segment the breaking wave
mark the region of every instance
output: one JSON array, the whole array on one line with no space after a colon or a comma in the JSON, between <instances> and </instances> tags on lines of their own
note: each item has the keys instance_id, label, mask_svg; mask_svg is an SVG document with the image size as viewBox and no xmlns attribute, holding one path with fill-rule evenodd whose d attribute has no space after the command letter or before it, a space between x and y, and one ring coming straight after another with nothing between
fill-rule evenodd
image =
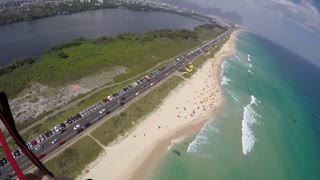
<instances>
[{"instance_id":1,"label":"breaking wave","mask_svg":"<svg viewBox=\"0 0 320 180\"><path fill-rule=\"evenodd\" d=\"M230 79L225 76L223 76L221 81L221 85L228 85L228 81L229 82L232 80Z\"/></svg>"},{"instance_id":2,"label":"breaking wave","mask_svg":"<svg viewBox=\"0 0 320 180\"><path fill-rule=\"evenodd\" d=\"M206 124L201 130L194 140L190 143L187 149L187 153L193 153L198 151L200 145L207 144L208 142L208 138L205 133Z\"/></svg>"},{"instance_id":3,"label":"breaking wave","mask_svg":"<svg viewBox=\"0 0 320 180\"><path fill-rule=\"evenodd\" d=\"M253 75L255 74L250 70L248 70L249 73Z\"/></svg>"},{"instance_id":4,"label":"breaking wave","mask_svg":"<svg viewBox=\"0 0 320 180\"><path fill-rule=\"evenodd\" d=\"M252 68L252 64L250 62L250 68Z\"/></svg>"},{"instance_id":5,"label":"breaking wave","mask_svg":"<svg viewBox=\"0 0 320 180\"><path fill-rule=\"evenodd\" d=\"M208 136L212 136L213 134L221 132L220 131L220 129L216 127L216 123L211 122L209 121L200 131L197 135L195 139L189 144L187 149L187 153L194 153L199 152L200 146L209 144L210 142ZM201 156L205 154L201 153L196 153Z\"/></svg>"},{"instance_id":6,"label":"breaking wave","mask_svg":"<svg viewBox=\"0 0 320 180\"><path fill-rule=\"evenodd\" d=\"M232 66L228 61L224 61L221 65L222 71L225 72L228 68Z\"/></svg>"},{"instance_id":7,"label":"breaking wave","mask_svg":"<svg viewBox=\"0 0 320 180\"><path fill-rule=\"evenodd\" d=\"M251 54L248 54L247 59L250 63L251 62L250 55Z\"/></svg>"},{"instance_id":8,"label":"breaking wave","mask_svg":"<svg viewBox=\"0 0 320 180\"><path fill-rule=\"evenodd\" d=\"M242 150L243 154L247 155L252 149L254 146L256 140L252 129L252 125L256 123L256 118L260 116L254 111L252 104L253 105L258 105L259 101L252 95L251 96L251 100L249 104L244 107L244 110L242 124L242 129L241 127L242 134L241 138L242 144Z\"/></svg>"}]
</instances>

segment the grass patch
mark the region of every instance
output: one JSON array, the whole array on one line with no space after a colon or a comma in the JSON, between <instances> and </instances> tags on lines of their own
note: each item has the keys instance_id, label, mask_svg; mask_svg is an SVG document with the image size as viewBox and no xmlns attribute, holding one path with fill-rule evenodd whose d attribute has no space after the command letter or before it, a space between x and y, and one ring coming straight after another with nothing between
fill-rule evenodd
<instances>
[{"instance_id":1,"label":"grass patch","mask_svg":"<svg viewBox=\"0 0 320 180\"><path fill-rule=\"evenodd\" d=\"M217 28L205 28L197 27L194 31L180 30L162 30L144 33L139 35L130 33L122 33L115 37L101 37L94 40L90 40L78 39L58 45L54 46L40 57L34 58L26 58L15 63L17 65L9 65L0 69L2 73L0 75L0 86L3 91L7 92L9 98L12 99L25 89L30 87L36 82L53 87L60 87L101 71L109 71L116 67L125 67L129 69L129 73L119 75L114 78L114 82L121 82L129 78L145 71L157 64L200 44L203 40L207 40L217 36L224 32Z\"/></svg>"},{"instance_id":2,"label":"grass patch","mask_svg":"<svg viewBox=\"0 0 320 180\"><path fill-rule=\"evenodd\" d=\"M35 118L33 118L26 120L22 122L16 123L16 127L18 131L19 131L27 127L40 120L46 116L54 112L56 110L52 110L41 114Z\"/></svg>"},{"instance_id":3,"label":"grass patch","mask_svg":"<svg viewBox=\"0 0 320 180\"><path fill-rule=\"evenodd\" d=\"M100 154L103 150L103 148L90 137L89 136L85 136L75 143L56 156L52 159L45 163L45 166L54 174L58 176L65 176L74 179L83 171L86 166L87 165L97 159Z\"/></svg>"},{"instance_id":4,"label":"grass patch","mask_svg":"<svg viewBox=\"0 0 320 180\"><path fill-rule=\"evenodd\" d=\"M210 29L211 28L206 28L196 27L195 30L197 34L199 39L202 40L208 40L218 36L224 32L226 31L223 30L218 28L214 28L214 30Z\"/></svg>"},{"instance_id":5,"label":"grass patch","mask_svg":"<svg viewBox=\"0 0 320 180\"><path fill-rule=\"evenodd\" d=\"M116 66L122 66L130 69L129 73L120 75L115 77L113 81L121 84L107 88L96 93L69 109L62 112L55 116L49 118L46 122L37 125L21 135L26 141L30 141L51 128L92 105L134 81L122 82L136 75L153 68L155 64L167 64L171 61L174 61L173 57L200 44L201 41L192 39L192 40L179 39L157 38L151 41L145 41L143 42L130 39L116 40L106 43L97 43L92 40L87 40L76 46L67 47L60 50L67 54L68 57L61 59L54 53L46 53L40 57L35 61L31 63L25 63L16 67L11 71L4 74L0 75L0 86L2 90L7 92L11 99L24 89L30 87L33 83L38 82L51 86L60 86L99 71L107 71ZM202 30L196 29L195 31L200 39L210 39L220 35L223 31L210 30L215 32L211 32L207 29ZM20 130L34 123L51 113L50 111L35 118L17 124L17 129ZM17 149L15 145L11 139L8 143L12 149ZM84 96L86 95L80 95L72 100L72 102ZM4 153L0 148L0 158Z\"/></svg>"},{"instance_id":6,"label":"grass patch","mask_svg":"<svg viewBox=\"0 0 320 180\"><path fill-rule=\"evenodd\" d=\"M90 134L102 144L106 146L122 135L129 131L136 124L140 122L144 116L154 111L156 107L160 105L163 99L167 97L171 90L177 87L183 80L182 78L177 76L173 76L162 84L154 89L146 95L140 99L134 102L126 109L119 114L112 117Z\"/></svg>"}]
</instances>

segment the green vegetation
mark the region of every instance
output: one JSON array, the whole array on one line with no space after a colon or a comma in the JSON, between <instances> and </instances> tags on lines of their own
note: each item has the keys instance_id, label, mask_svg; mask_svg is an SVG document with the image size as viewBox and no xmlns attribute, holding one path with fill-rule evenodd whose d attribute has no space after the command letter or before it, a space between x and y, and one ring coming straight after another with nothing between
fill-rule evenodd
<instances>
[{"instance_id":1,"label":"green vegetation","mask_svg":"<svg viewBox=\"0 0 320 180\"><path fill-rule=\"evenodd\" d=\"M94 141L91 137L87 136L85 136L75 143L56 156L45 163L45 166L54 174L58 176L63 176L68 177L74 179L80 174L87 164L88 164L94 161L103 152L103 148Z\"/></svg>"},{"instance_id":2,"label":"green vegetation","mask_svg":"<svg viewBox=\"0 0 320 180\"><path fill-rule=\"evenodd\" d=\"M94 73L102 71L108 71L117 66L127 67L131 72L114 77L114 82L120 82L151 68L156 64L187 50L201 43L197 38L204 39L212 38L222 33L222 31L209 30L209 29L196 28L196 31L180 30L159 30L138 35L130 33L124 33L114 37L104 37L93 40L85 40L82 38L74 40L70 42L61 44L53 47L40 57L17 61L16 65L9 65L2 68L0 78L0 86L8 95L10 99L14 98L21 91L29 87L36 82L51 86L59 87L75 81Z\"/></svg>"},{"instance_id":3,"label":"green vegetation","mask_svg":"<svg viewBox=\"0 0 320 180\"><path fill-rule=\"evenodd\" d=\"M0 11L0 25L10 24L15 22L24 21L28 21L46 17L53 16L61 14L77 13L82 11L102 9L105 8L117 8L118 6L113 4L107 3L101 4L100 6L96 6L94 1L91 1L94 3L81 3L77 2L69 3L70 2L62 3L62 2L57 4L55 3L46 3L38 5L30 5L24 6L17 8L9 8L5 9L2 11Z\"/></svg>"},{"instance_id":4,"label":"green vegetation","mask_svg":"<svg viewBox=\"0 0 320 180\"><path fill-rule=\"evenodd\" d=\"M184 12L166 9L145 4L141 2L140 3L136 2L132 3L121 2L120 4L117 2L106 0L102 4L96 5L97 1L92 0L91 2L81 2L78 0L71 2L47 3L35 4L31 5L17 6L19 2L15 2L14 6L17 7L9 7L0 11L0 26L17 22L22 21L29 21L42 18L58 15L65 14L78 13L84 11L112 8L125 8L133 10L142 11L154 11L170 13L176 14L199 20L200 21L209 20L211 19L207 17L199 14L194 14L191 12ZM10 2L7 4L10 6Z\"/></svg>"},{"instance_id":5,"label":"green vegetation","mask_svg":"<svg viewBox=\"0 0 320 180\"><path fill-rule=\"evenodd\" d=\"M219 28L219 26L207 25L200 25L202 26L195 27L195 31L198 36L200 40L205 40L212 39L212 37L216 37L223 33L226 30L223 28Z\"/></svg>"},{"instance_id":6,"label":"green vegetation","mask_svg":"<svg viewBox=\"0 0 320 180\"><path fill-rule=\"evenodd\" d=\"M50 118L44 123L35 126L22 135L25 140L29 141L51 128L57 124L62 122L79 112L136 80L123 82L136 75L153 68L157 64L166 64L170 61L173 61L172 57L198 45L202 42L196 38L205 39L210 37L205 34L211 32L207 30L201 31L171 30L160 30L138 35L127 32L115 37L102 37L92 40L86 40L82 38L76 39L70 42L60 44L51 48L42 56L38 58L27 58L24 60L16 61L14 65L9 65L1 69L4 73L0 75L0 86L4 91L9 92L11 99L22 90L30 86L35 82L39 82L47 85L56 86L62 85L90 74L99 72L101 70L107 71L116 66L124 66L130 69L129 73L118 76L113 80L119 84L100 91L94 94L90 97L82 101L73 107ZM17 124L17 129L21 130L46 116L51 113L51 111L43 114L35 118ZM62 59L57 54L63 52L69 56ZM17 148L11 139L8 143L12 149ZM0 151L0 156L4 154L1 149Z\"/></svg>"},{"instance_id":7,"label":"green vegetation","mask_svg":"<svg viewBox=\"0 0 320 180\"><path fill-rule=\"evenodd\" d=\"M10 64L6 66L0 67L0 76L11 72L18 68L23 66L27 66L32 64L36 62L36 61L40 59L37 57L24 57L26 58L19 59Z\"/></svg>"},{"instance_id":8,"label":"green vegetation","mask_svg":"<svg viewBox=\"0 0 320 180\"><path fill-rule=\"evenodd\" d=\"M102 144L106 146L112 142L121 135L125 135L126 132L130 131L132 127L136 124L140 122L144 116L154 111L157 106L159 106L164 98L167 97L171 90L177 87L183 80L182 78L177 76L173 76L162 84L154 89L146 95L140 99L139 99L131 104L124 110L119 114L112 117L101 125L96 130L91 133L92 136Z\"/></svg>"},{"instance_id":9,"label":"green vegetation","mask_svg":"<svg viewBox=\"0 0 320 180\"><path fill-rule=\"evenodd\" d=\"M54 112L54 110L50 110L52 111L48 111L40 115L35 118L32 118L24 121L20 123L17 123L16 126L17 130L19 131L31 125L41 119L50 114Z\"/></svg>"}]
</instances>

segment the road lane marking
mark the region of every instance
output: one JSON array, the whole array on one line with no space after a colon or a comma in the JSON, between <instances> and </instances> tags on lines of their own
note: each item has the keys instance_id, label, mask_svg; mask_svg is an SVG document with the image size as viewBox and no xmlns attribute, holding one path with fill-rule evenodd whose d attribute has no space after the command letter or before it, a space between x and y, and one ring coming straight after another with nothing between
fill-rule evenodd
<instances>
[{"instance_id":1,"label":"road lane marking","mask_svg":"<svg viewBox=\"0 0 320 180\"><path fill-rule=\"evenodd\" d=\"M83 121L88 121L92 118L88 117L89 115L91 115L98 110L103 108L106 104L107 103L105 103L98 106L97 106L96 110L93 109L85 115L87 118L84 120L84 117L83 117L78 121L85 120ZM208 46L209 46L206 50L213 47L214 44L216 44L216 41L220 39L222 37L226 35L229 31L228 31L217 37L213 40L209 41ZM112 111L113 112L115 111L112 109L118 110L116 109L121 109L122 106L120 106L117 104L110 108L111 113L108 114L104 117L102 118L105 118L111 115ZM147 86L143 87L144 86L140 86L140 92L139 90L137 91L141 94L143 94L145 90L150 89L148 88L152 89L151 86L150 88L148 83L147 82ZM185 63L195 59L195 57L196 57L203 53L202 51L201 53L197 54L189 60L184 61L182 65L185 64ZM60 133L58 133L53 134L53 135L41 142L43 144L45 141L49 141L50 138L52 138L58 135ZM48 157L49 155L54 153L63 147L61 146L49 154L44 157L44 159ZM133 95L128 98L129 99L130 99L127 103L131 102L135 97L136 96L134 92ZM50 147L43 152L44 153L55 147L55 145L54 145ZM159 81L163 80L166 77L164 76L159 76ZM169 70L169 74L171 74L175 71L177 70L174 67L172 71ZM76 132L73 132L68 136L64 138L66 139L73 135ZM68 141L68 143L72 141L74 139L78 137L79 136L76 136L74 137ZM118 99L122 96L118 96L113 100ZM128 93L129 92L125 92L121 95L125 96L124 95ZM8 172L11 168L11 166L7 166L9 167ZM21 162L25 160L26 158L25 158L21 160ZM110 104L106 106L109 107L112 105ZM72 126L68 126L66 129L71 127ZM201 45L197 47L197 48L201 47ZM25 165L29 162L31 161L28 161ZM49 145L51 145L50 142L49 143ZM20 155L17 159L20 157L21 157ZM172 65L176 66L175 64ZM134 97L131 99L129 98ZM90 122L94 122L94 119L93 121ZM202 44L205 45L205 44L206 43ZM23 164L22 168L24 166Z\"/></svg>"}]
</instances>

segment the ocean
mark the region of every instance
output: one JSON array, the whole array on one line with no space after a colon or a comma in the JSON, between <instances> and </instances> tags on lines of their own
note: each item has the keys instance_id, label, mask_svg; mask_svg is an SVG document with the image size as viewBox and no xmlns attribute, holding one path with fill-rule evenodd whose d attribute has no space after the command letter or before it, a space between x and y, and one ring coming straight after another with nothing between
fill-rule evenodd
<instances>
[{"instance_id":1,"label":"ocean","mask_svg":"<svg viewBox=\"0 0 320 180\"><path fill-rule=\"evenodd\" d=\"M187 139L182 143L173 145L151 173L150 179L163 180L183 180L242 179L246 180L267 179L313 180L320 179L320 130L320 70L306 60L298 56L284 48L255 34L247 32L241 32L236 43L237 52L235 56L227 59L222 65L222 79L221 83L226 101L224 111L205 125L198 134Z\"/></svg>"}]
</instances>

